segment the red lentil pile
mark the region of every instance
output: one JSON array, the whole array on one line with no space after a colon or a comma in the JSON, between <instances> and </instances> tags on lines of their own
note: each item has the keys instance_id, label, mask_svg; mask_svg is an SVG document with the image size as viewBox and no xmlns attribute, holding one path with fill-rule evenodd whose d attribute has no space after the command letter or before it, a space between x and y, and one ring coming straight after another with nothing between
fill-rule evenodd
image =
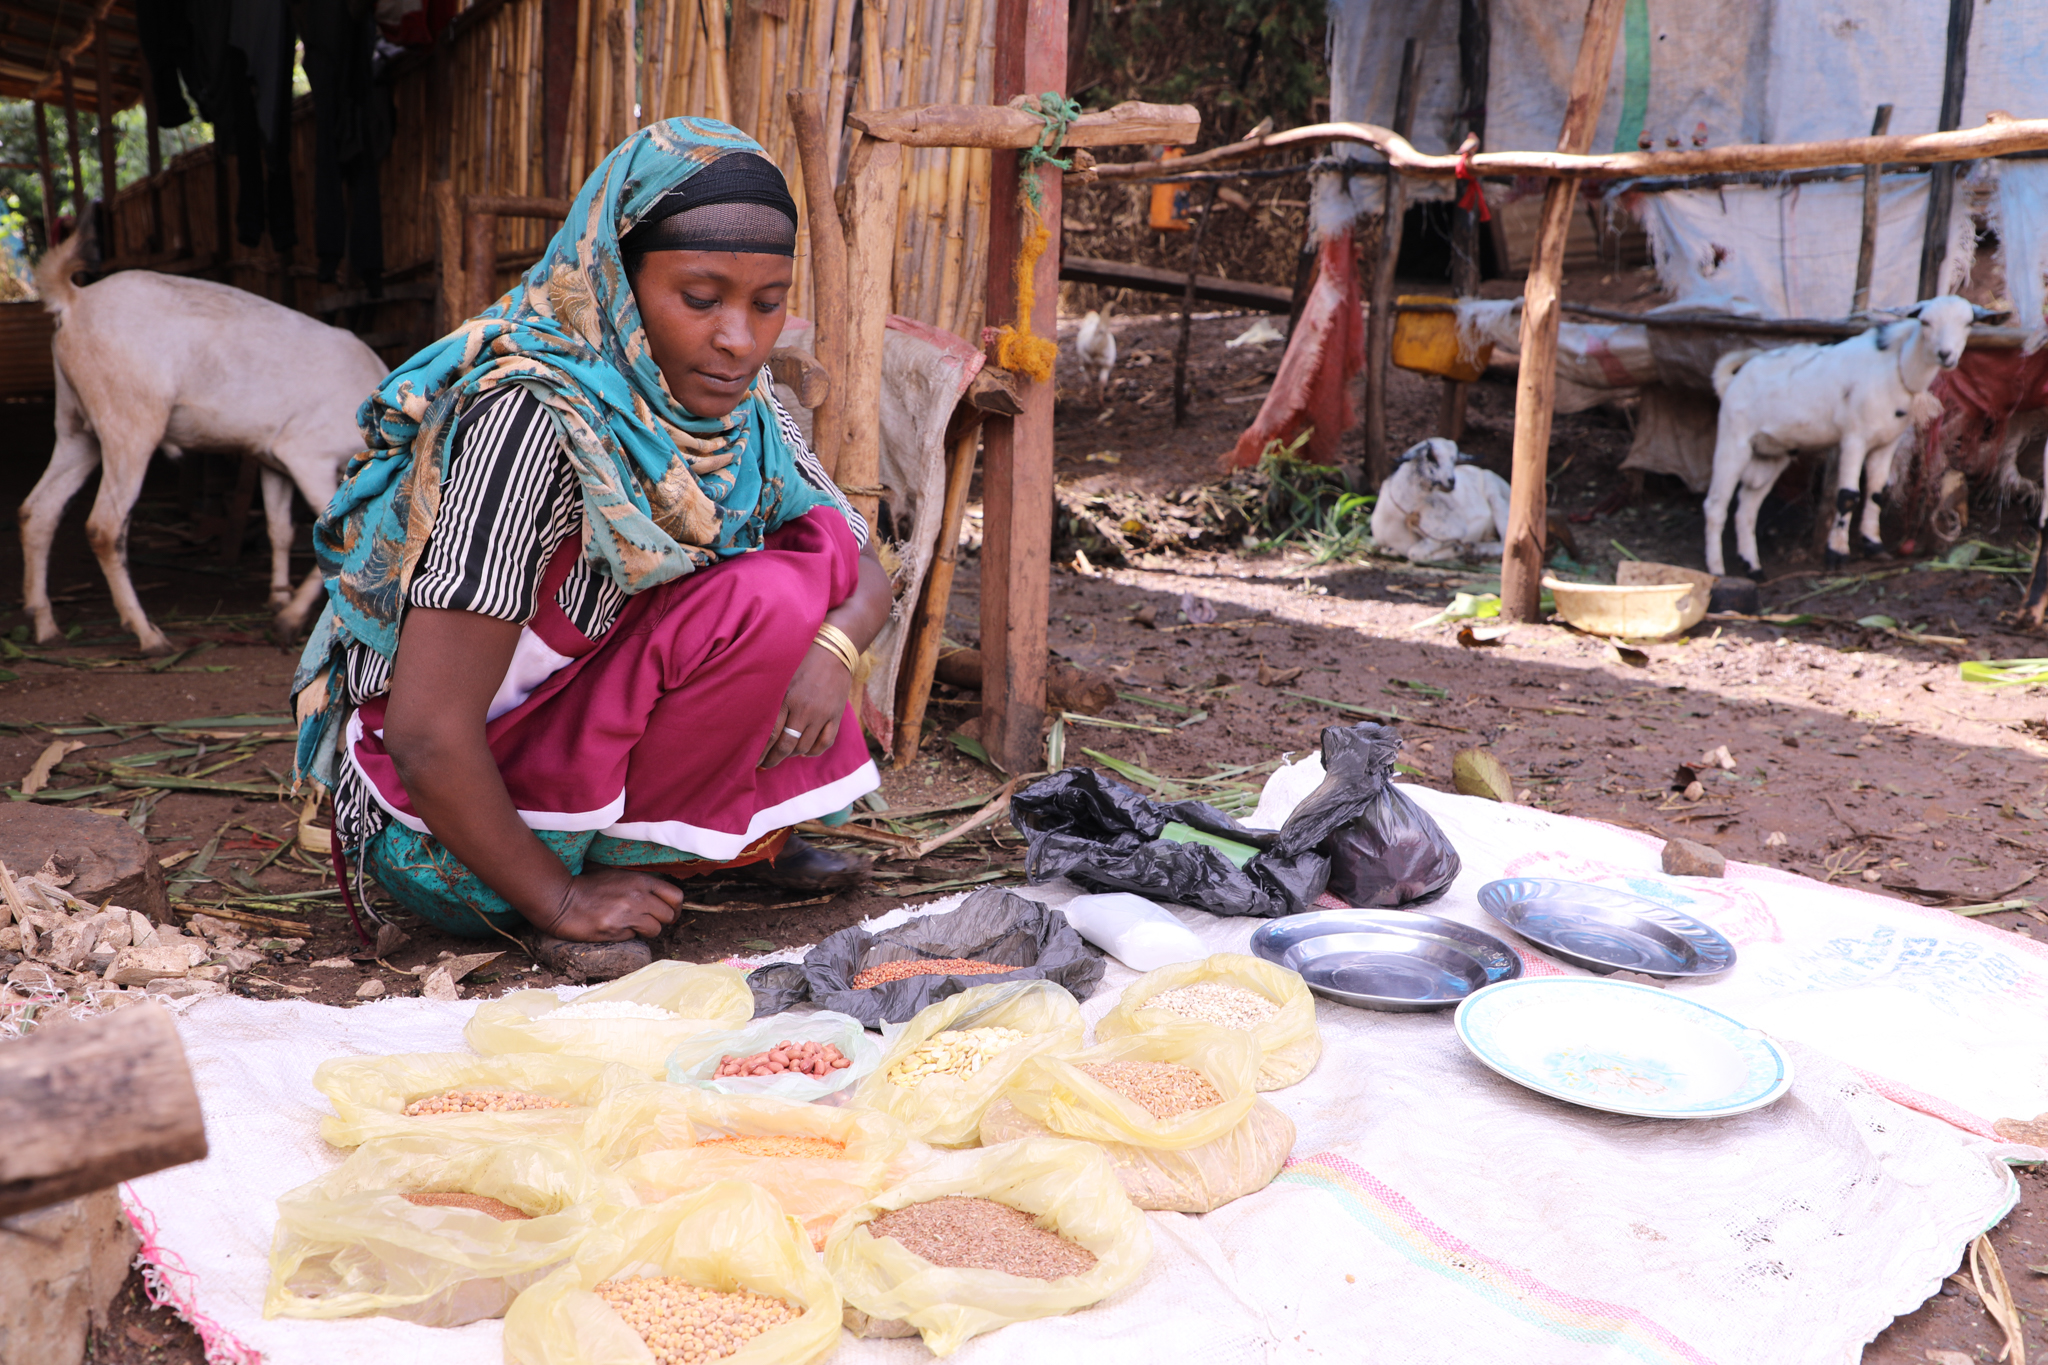
<instances>
[{"instance_id":1,"label":"red lentil pile","mask_svg":"<svg viewBox=\"0 0 2048 1365\"><path fill-rule=\"evenodd\" d=\"M428 1207L461 1207L484 1213L502 1222L530 1220L531 1216L515 1207L494 1198L463 1192L416 1192L402 1196L411 1204Z\"/></svg>"},{"instance_id":2,"label":"red lentil pile","mask_svg":"<svg viewBox=\"0 0 2048 1365\"><path fill-rule=\"evenodd\" d=\"M852 1064L834 1044L783 1040L767 1051L745 1057L729 1055L721 1059L714 1077L756 1076L795 1073L821 1078Z\"/></svg>"},{"instance_id":3,"label":"red lentil pile","mask_svg":"<svg viewBox=\"0 0 2048 1365\"><path fill-rule=\"evenodd\" d=\"M852 979L853 989L864 989L911 977L925 975L982 975L1006 973L1021 970L1017 966L991 963L972 959L903 959L881 963L858 972Z\"/></svg>"},{"instance_id":4,"label":"red lentil pile","mask_svg":"<svg viewBox=\"0 0 2048 1365\"><path fill-rule=\"evenodd\" d=\"M1109 1088L1135 1101L1156 1119L1167 1119L1220 1104L1224 1097L1199 1071L1179 1064L1141 1061L1116 1061L1078 1065L1078 1069Z\"/></svg>"},{"instance_id":5,"label":"red lentil pile","mask_svg":"<svg viewBox=\"0 0 2048 1365\"><path fill-rule=\"evenodd\" d=\"M1020 1277L1048 1280L1091 1271L1098 1260L1092 1252L1055 1232L1039 1227L1032 1215L991 1200L976 1197L947 1196L884 1213L866 1224L872 1236L893 1238L913 1254L939 1267L988 1269Z\"/></svg>"},{"instance_id":6,"label":"red lentil pile","mask_svg":"<svg viewBox=\"0 0 2048 1365\"><path fill-rule=\"evenodd\" d=\"M467 1090L457 1090L415 1101L404 1108L403 1115L409 1117L491 1112L509 1112L569 1108L565 1101L529 1093L495 1088L478 1088Z\"/></svg>"}]
</instances>

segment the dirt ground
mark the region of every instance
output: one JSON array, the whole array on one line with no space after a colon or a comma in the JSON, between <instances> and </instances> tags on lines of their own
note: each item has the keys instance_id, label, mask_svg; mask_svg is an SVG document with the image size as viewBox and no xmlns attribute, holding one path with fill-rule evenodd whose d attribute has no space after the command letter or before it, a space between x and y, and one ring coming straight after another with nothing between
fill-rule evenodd
<instances>
[{"instance_id":1,"label":"dirt ground","mask_svg":"<svg viewBox=\"0 0 2048 1365\"><path fill-rule=\"evenodd\" d=\"M1463 648L1450 625L1422 626L1460 590L1490 591L1497 566L1429 570L1375 559L1318 563L1303 549L1220 548L1078 568L1066 541L1053 579L1052 648L1076 664L1116 674L1122 697L1094 723L1067 727L1068 761L1094 762L1084 749L1172 781L1262 765L1313 746L1321 727L1371 713L1398 718L1416 780L1448 789L1455 750L1484 742L1506 764L1523 799L1550 809L1710 843L1727 854L1926 903L1966 907L2037 893L2048 861L2048 726L2038 694L1962 684L1957 659L2048 654L2001 620L2019 600L2018 572L1926 567L1914 561L1858 565L1849 581L1822 576L1797 505L1766 514L1764 612L1806 614L1801 624L1722 619L1628 657L1560 625L1521 625L1494 647ZM91 488L72 505L52 569L61 622L74 635L55 648L33 646L17 609L0 618L0 780L15 786L58 727L95 727L50 783L141 825L162 857L188 869L179 899L194 905L332 888L330 869L281 847L296 823L292 807L243 793L103 787L113 761L160 753L156 770L202 781L261 784L289 771L289 742L265 741L232 763L149 729L202 718L267 716L259 731L282 732L293 655L265 640L259 524L235 568L218 563L219 500L233 476L226 464L153 472L133 533L135 576L152 617L186 653L168 663L140 659L116 622L81 527ZM1216 481L1215 459L1249 420L1280 357L1280 345L1223 347L1254 319L1219 315L1195 322L1191 423L1170 428L1173 319L1118 318L1123 357L1107 408L1064 371L1058 439L1059 479L1076 496L1107 489L1172 502ZM691 904L659 951L698 962L802 944L897 903L1019 873L1020 839L1004 825L957 842L922 864L883 863L872 887L819 904L793 903L753 883L691 884ZM1653 479L1639 498L1615 500L1627 414L1597 409L1558 420L1552 504L1571 514L1585 574L1608 579L1620 554L1698 564L1698 501ZM232 982L243 995L349 1004L372 978L390 995L417 992L421 968L474 946L397 916L410 940L377 962L347 961L361 947L337 900L313 898L287 921L304 944ZM1004 781L946 741L975 716L976 697L940 687L919 762L885 774L882 796L898 821L964 819ZM1893 1324L1863 1358L1898 1365L1941 1350L1989 1361L2002 1338L1972 1293L1957 1288ZM1993 1234L2037 1349L2048 1350L2048 1284L2024 1268L2048 1261L2033 1224L2048 1215L2044 1176L2025 1170L2015 1211ZM197 1338L163 1311L142 1308L133 1280L90 1358L105 1363L198 1361ZM19 403L0 412L0 503L24 496L48 454L50 409ZM1513 389L1489 381L1473 388L1467 447L1504 472ZM1392 398L1392 434L1402 444L1433 433L1438 395L1427 381L1402 374ZM504 942L506 955L463 983L472 997L552 981ZM975 640L978 578L970 557L952 600L949 636ZM19 601L19 556L10 519L0 537L0 600ZM2031 906L1982 918L2014 934L2048 934L2048 918ZM1917 642L1857 621L1879 615L1960 644ZM2011 512L1992 545L2026 550ZM1684 800L1681 767L1699 775L1705 797ZM1725 745L1734 769L1700 762ZM188 870L219 836L202 878Z\"/></svg>"}]
</instances>

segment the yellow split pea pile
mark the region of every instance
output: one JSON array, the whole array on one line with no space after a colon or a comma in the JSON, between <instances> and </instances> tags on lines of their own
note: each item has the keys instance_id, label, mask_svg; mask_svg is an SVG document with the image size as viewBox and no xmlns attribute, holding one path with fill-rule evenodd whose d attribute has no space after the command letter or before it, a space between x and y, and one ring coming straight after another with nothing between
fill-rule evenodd
<instances>
[{"instance_id":1,"label":"yellow split pea pile","mask_svg":"<svg viewBox=\"0 0 2048 1365\"><path fill-rule=\"evenodd\" d=\"M1222 1103L1223 1095L1198 1071L1180 1064L1142 1061L1116 1061L1079 1065L1078 1069L1112 1090L1135 1101L1156 1119L1167 1119Z\"/></svg>"},{"instance_id":2,"label":"yellow split pea pile","mask_svg":"<svg viewBox=\"0 0 2048 1365\"><path fill-rule=\"evenodd\" d=\"M635 1277L598 1284L594 1291L647 1345L658 1365L702 1365L734 1354L755 1337L794 1320L800 1312L786 1302L748 1291L722 1292L699 1288L678 1277Z\"/></svg>"},{"instance_id":3,"label":"yellow split pea pile","mask_svg":"<svg viewBox=\"0 0 2048 1365\"><path fill-rule=\"evenodd\" d=\"M1019 967L969 959L905 959L877 964L854 974L851 983L854 989L864 989L911 977L925 975L989 975L1018 971Z\"/></svg>"},{"instance_id":4,"label":"yellow split pea pile","mask_svg":"<svg viewBox=\"0 0 2048 1365\"><path fill-rule=\"evenodd\" d=\"M520 1091L491 1088L452 1091L414 1101L403 1109L403 1116L412 1117L491 1112L510 1112L570 1108L565 1101Z\"/></svg>"},{"instance_id":5,"label":"yellow split pea pile","mask_svg":"<svg viewBox=\"0 0 2048 1365\"><path fill-rule=\"evenodd\" d=\"M895 1238L906 1250L938 1267L989 1269L1021 1277L1049 1280L1092 1271L1097 1259L1091 1251L1051 1230L1039 1227L1031 1215L987 1198L947 1196L884 1213L866 1224L871 1236Z\"/></svg>"},{"instance_id":6,"label":"yellow split pea pile","mask_svg":"<svg viewBox=\"0 0 2048 1365\"><path fill-rule=\"evenodd\" d=\"M911 1088L934 1076L947 1075L965 1078L980 1070L993 1057L1025 1040L1022 1031L1000 1027L941 1031L906 1054L889 1073L889 1080L898 1087Z\"/></svg>"}]
</instances>

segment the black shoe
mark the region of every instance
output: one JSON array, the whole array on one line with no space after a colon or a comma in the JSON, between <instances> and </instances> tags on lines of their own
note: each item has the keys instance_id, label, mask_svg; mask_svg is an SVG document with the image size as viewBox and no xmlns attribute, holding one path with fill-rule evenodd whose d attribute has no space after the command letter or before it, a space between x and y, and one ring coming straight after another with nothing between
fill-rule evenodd
<instances>
[{"instance_id":1,"label":"black shoe","mask_svg":"<svg viewBox=\"0 0 2048 1365\"><path fill-rule=\"evenodd\" d=\"M735 869L734 875L791 891L819 893L853 887L866 879L874 863L871 858L817 847L792 834L774 858Z\"/></svg>"},{"instance_id":2,"label":"black shoe","mask_svg":"<svg viewBox=\"0 0 2048 1365\"><path fill-rule=\"evenodd\" d=\"M636 938L620 942L583 942L569 941L545 934L535 934L528 941L529 949L539 964L576 982L614 980L650 965L653 957L651 945L645 940Z\"/></svg>"}]
</instances>

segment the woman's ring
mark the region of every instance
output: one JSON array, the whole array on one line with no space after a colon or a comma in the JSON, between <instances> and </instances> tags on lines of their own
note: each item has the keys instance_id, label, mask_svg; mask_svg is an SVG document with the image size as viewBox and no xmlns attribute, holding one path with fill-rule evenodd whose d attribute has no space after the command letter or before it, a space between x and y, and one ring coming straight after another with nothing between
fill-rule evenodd
<instances>
[{"instance_id":1,"label":"woman's ring","mask_svg":"<svg viewBox=\"0 0 2048 1365\"><path fill-rule=\"evenodd\" d=\"M794 739L802 739L802 731L788 727L784 727L782 733Z\"/></svg>"}]
</instances>

